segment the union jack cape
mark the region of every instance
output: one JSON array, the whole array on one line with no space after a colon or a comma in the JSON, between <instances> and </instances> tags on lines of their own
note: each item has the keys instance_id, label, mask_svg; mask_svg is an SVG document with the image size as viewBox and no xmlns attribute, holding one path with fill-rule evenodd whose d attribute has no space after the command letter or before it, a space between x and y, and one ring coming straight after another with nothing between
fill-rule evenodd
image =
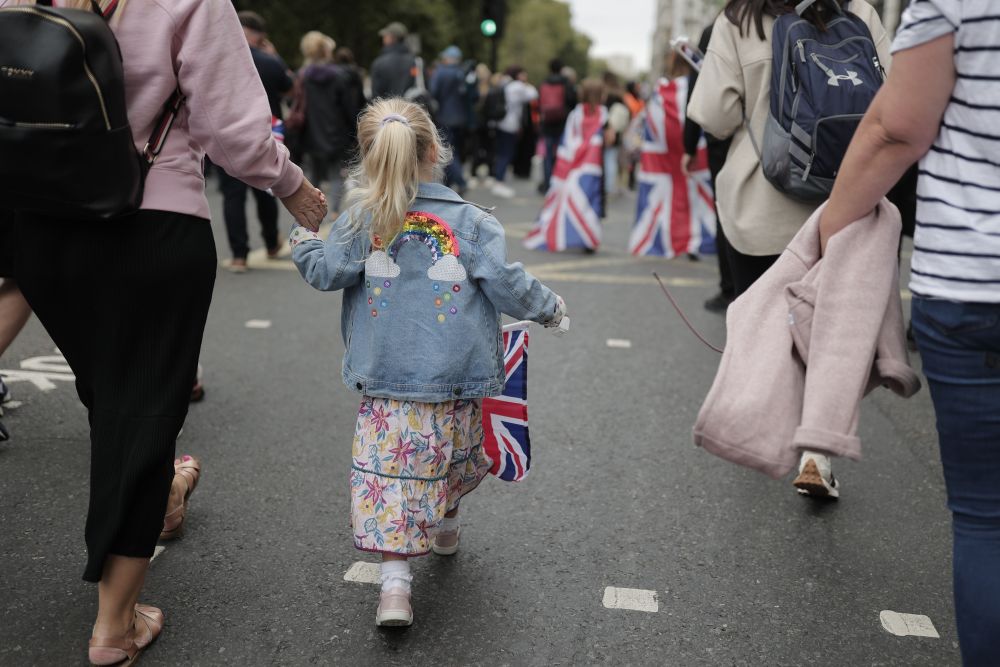
<instances>
[{"instance_id":1,"label":"union jack cape","mask_svg":"<svg viewBox=\"0 0 1000 667\"><path fill-rule=\"evenodd\" d=\"M505 348L504 361L506 379L502 395L483 399L482 406L482 416L484 432L483 449L492 462L491 473L504 481L521 481L528 474L530 466L530 442L528 428L527 397L527 372L528 322L521 322L505 326L503 330L503 340Z\"/></svg>"},{"instance_id":2,"label":"union jack cape","mask_svg":"<svg viewBox=\"0 0 1000 667\"><path fill-rule=\"evenodd\" d=\"M703 138L689 168L692 177L687 179L681 169L681 160L684 154L683 131L689 82L683 77L672 80L660 79L655 93L647 104L642 124L642 146L638 181L639 188L636 218L629 240L629 251L635 255L655 255L670 258L687 253L710 254L715 252L715 219L714 201L707 161L707 149Z\"/></svg>"},{"instance_id":3,"label":"union jack cape","mask_svg":"<svg viewBox=\"0 0 1000 667\"><path fill-rule=\"evenodd\" d=\"M524 246L533 249L543 249L552 252L573 248L596 249L601 241L602 233L600 221L604 214L603 177L603 131L607 122L608 110L602 106L597 107L596 113L585 114L584 105L580 104L569 114L557 155L548 192L536 225L524 240Z\"/></svg>"}]
</instances>

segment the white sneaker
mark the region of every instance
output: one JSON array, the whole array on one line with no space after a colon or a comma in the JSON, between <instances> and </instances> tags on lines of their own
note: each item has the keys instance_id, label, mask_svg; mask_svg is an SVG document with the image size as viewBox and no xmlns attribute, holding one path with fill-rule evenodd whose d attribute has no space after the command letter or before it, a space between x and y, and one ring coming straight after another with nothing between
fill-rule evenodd
<instances>
[{"instance_id":1,"label":"white sneaker","mask_svg":"<svg viewBox=\"0 0 1000 667\"><path fill-rule=\"evenodd\" d=\"M459 549L459 545L461 528L446 532L442 531L437 534L431 546L434 553L443 556L450 556L456 554Z\"/></svg>"},{"instance_id":2,"label":"white sneaker","mask_svg":"<svg viewBox=\"0 0 1000 667\"><path fill-rule=\"evenodd\" d=\"M495 196L506 199L510 199L514 197L516 193L515 193L514 189L502 183L496 183L491 190L491 193Z\"/></svg>"},{"instance_id":3,"label":"white sneaker","mask_svg":"<svg viewBox=\"0 0 1000 667\"><path fill-rule=\"evenodd\" d=\"M467 187L470 189L475 189L479 188L480 184L478 179L474 176L467 179Z\"/></svg>"},{"instance_id":4,"label":"white sneaker","mask_svg":"<svg viewBox=\"0 0 1000 667\"><path fill-rule=\"evenodd\" d=\"M490 189L494 187L497 183L496 179L491 176L486 176L483 181L484 187Z\"/></svg>"},{"instance_id":5,"label":"white sneaker","mask_svg":"<svg viewBox=\"0 0 1000 667\"><path fill-rule=\"evenodd\" d=\"M411 625L413 621L413 613L410 601L410 593L400 588L394 588L387 591L382 591L376 617L376 625L384 627L405 627Z\"/></svg>"},{"instance_id":6,"label":"white sneaker","mask_svg":"<svg viewBox=\"0 0 1000 667\"><path fill-rule=\"evenodd\" d=\"M805 451L802 455L799 466L799 473L793 483L800 494L818 498L826 498L835 499L839 498L839 485L832 472L830 458L824 455L815 452Z\"/></svg>"}]
</instances>

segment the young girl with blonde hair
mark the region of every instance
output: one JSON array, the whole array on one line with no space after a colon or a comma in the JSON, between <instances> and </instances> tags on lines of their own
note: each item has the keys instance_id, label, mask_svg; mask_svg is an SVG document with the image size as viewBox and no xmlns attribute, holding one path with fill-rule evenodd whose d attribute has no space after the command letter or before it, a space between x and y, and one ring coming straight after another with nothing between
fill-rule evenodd
<instances>
[{"instance_id":1,"label":"young girl with blonde hair","mask_svg":"<svg viewBox=\"0 0 1000 667\"><path fill-rule=\"evenodd\" d=\"M376 625L409 625L412 621L409 558L431 552L449 556L459 549L459 500L478 485L491 465L482 447L481 399L501 393L505 377L501 342L501 313L551 326L558 325L566 310L560 298L517 264L507 263L503 229L490 212L469 203L433 179L435 172L450 158L425 110L397 97L377 101L361 115L358 126L361 160L354 177L361 185L349 195L350 207L335 223L328 241L299 226L292 231L293 258L304 279L317 290L343 290L342 327L346 350L343 366L343 381L362 395L354 440L351 476L351 514L355 548L382 554L382 587Z\"/></svg>"}]
</instances>

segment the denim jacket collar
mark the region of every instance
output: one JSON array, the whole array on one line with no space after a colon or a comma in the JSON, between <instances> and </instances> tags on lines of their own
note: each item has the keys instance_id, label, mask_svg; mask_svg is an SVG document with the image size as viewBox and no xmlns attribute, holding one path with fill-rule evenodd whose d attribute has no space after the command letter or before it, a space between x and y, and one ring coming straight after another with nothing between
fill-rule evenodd
<instances>
[{"instance_id":1,"label":"denim jacket collar","mask_svg":"<svg viewBox=\"0 0 1000 667\"><path fill-rule=\"evenodd\" d=\"M440 183L432 182L419 182L417 192L417 197L427 199L431 199L456 202L465 202L456 192Z\"/></svg>"}]
</instances>

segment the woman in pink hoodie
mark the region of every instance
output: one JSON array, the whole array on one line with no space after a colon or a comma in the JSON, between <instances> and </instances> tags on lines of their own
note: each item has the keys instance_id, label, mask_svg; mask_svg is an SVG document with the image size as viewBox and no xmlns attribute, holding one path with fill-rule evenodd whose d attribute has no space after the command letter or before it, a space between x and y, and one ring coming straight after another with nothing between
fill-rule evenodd
<instances>
[{"instance_id":1,"label":"woman in pink hoodie","mask_svg":"<svg viewBox=\"0 0 1000 667\"><path fill-rule=\"evenodd\" d=\"M164 618L159 609L136 604L161 528L174 529L198 473L189 456L175 464L175 440L185 418L212 293L217 264L203 174L204 155L231 175L258 189L270 189L302 225L315 229L326 213L325 197L306 180L285 149L271 137L270 107L230 0L104 0L101 9L117 4L111 23L123 56L128 116L137 150L141 150L168 100L178 87L185 100L156 162L148 174L140 211L116 221L54 221L23 213L0 212L0 274L17 280L22 292L76 373L78 393L89 412L92 445L90 502L86 530L88 561L83 579L98 582L99 606L90 646L90 661L102 665L130 661L159 634ZM65 0L56 6L90 10L91 0ZM33 4L30 0L0 0L0 5Z\"/></svg>"}]
</instances>

